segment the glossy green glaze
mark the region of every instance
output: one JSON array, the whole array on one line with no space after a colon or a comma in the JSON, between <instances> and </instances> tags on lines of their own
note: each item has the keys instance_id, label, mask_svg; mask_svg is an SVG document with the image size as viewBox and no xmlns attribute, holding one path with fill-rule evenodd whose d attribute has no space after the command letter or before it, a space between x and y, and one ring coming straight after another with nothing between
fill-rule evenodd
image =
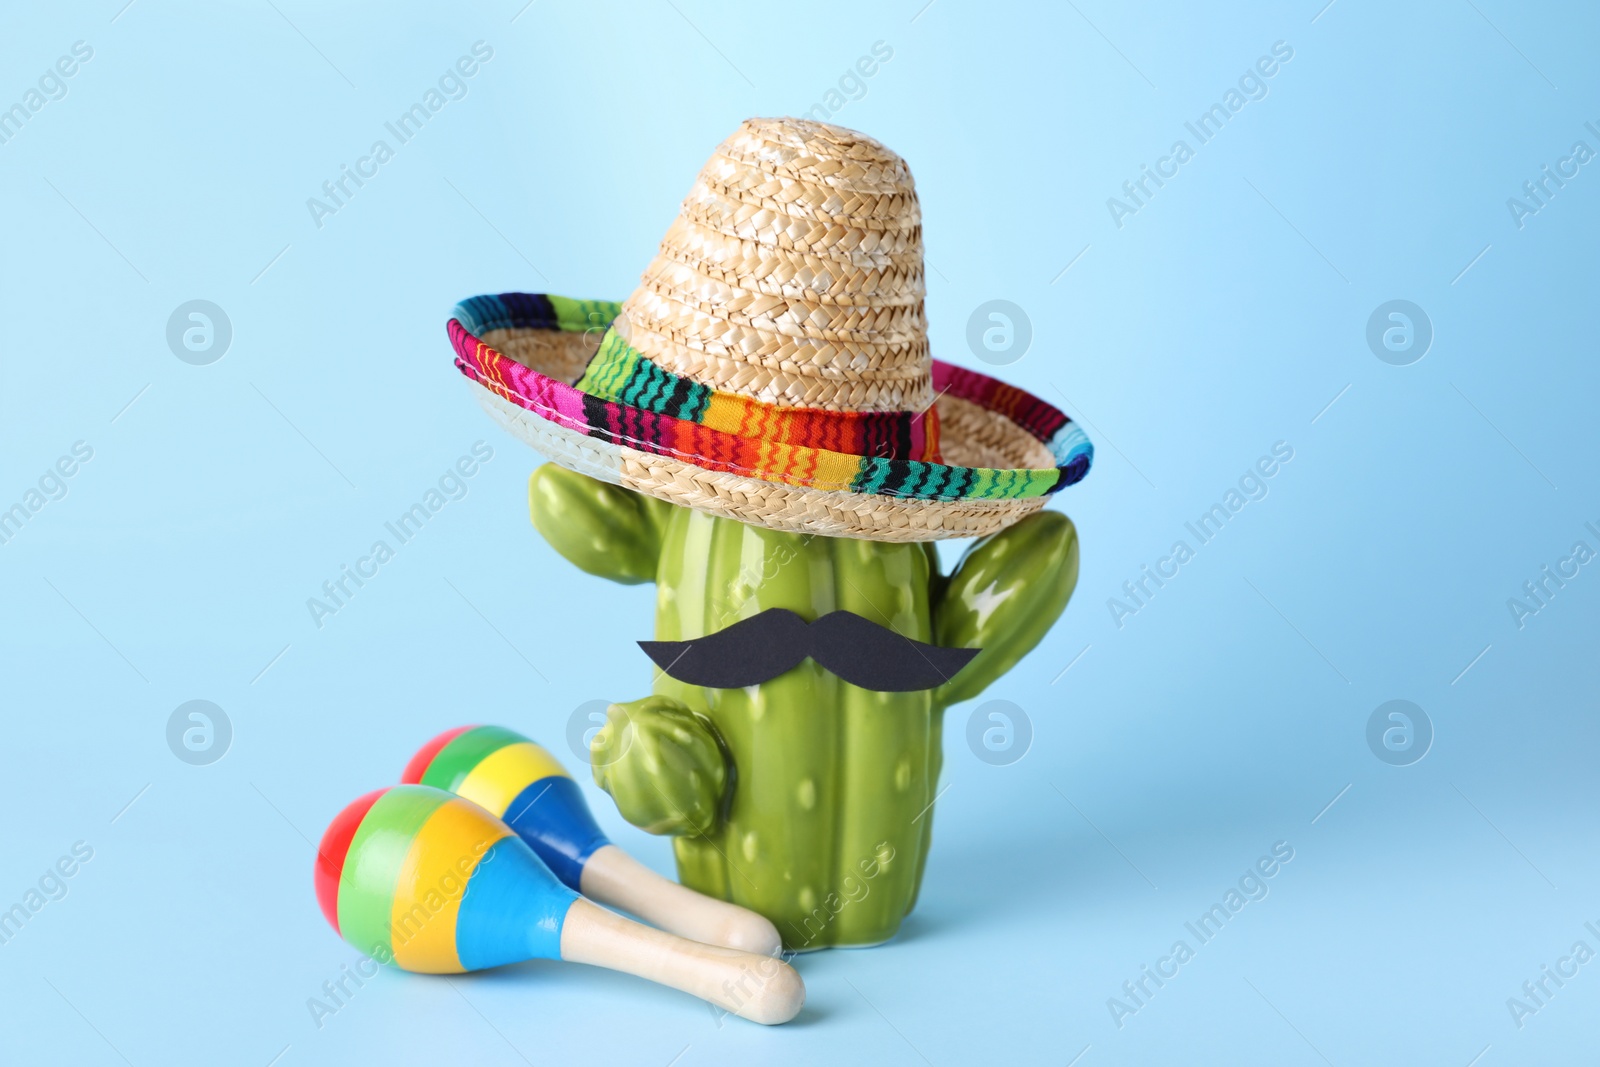
<instances>
[{"instance_id":1,"label":"glossy green glaze","mask_svg":"<svg viewBox=\"0 0 1600 1067\"><path fill-rule=\"evenodd\" d=\"M873 944L890 938L914 904L928 851L940 763L943 708L977 695L1039 642L1070 598L1079 567L1076 531L1064 514L1045 511L972 545L950 577L941 576L932 544L900 544L784 533L677 507L549 465L533 474L529 497L534 525L561 554L586 572L624 582L657 581L656 640L699 638L772 607L788 608L811 620L833 610L849 610L922 642L985 649L952 683L930 692L878 693L851 686L810 661L762 685L730 691L684 685L656 670L652 696L612 708L610 725L594 739L596 781L612 795L625 819L651 832L673 835L680 879L690 887L753 909L774 921L790 949Z\"/></svg>"}]
</instances>

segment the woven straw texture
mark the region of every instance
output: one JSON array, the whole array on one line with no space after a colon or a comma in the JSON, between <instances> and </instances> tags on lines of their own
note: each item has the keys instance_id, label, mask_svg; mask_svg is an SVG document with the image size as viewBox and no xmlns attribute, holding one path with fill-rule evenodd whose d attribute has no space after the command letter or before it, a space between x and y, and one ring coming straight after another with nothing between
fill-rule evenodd
<instances>
[{"instance_id":1,"label":"woven straw texture","mask_svg":"<svg viewBox=\"0 0 1600 1067\"><path fill-rule=\"evenodd\" d=\"M861 411L921 411L933 403L926 329L920 211L909 168L899 156L865 135L808 119L748 119L707 161L635 292L625 303L616 327L634 347L668 370L727 392L782 406Z\"/></svg>"}]
</instances>

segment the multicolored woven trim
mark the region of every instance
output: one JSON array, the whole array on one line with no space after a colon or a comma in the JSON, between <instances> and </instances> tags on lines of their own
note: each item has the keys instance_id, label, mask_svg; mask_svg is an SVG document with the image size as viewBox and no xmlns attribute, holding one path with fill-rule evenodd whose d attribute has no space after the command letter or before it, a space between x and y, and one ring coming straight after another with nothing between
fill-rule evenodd
<instances>
[{"instance_id":1,"label":"multicolored woven trim","mask_svg":"<svg viewBox=\"0 0 1600 1067\"><path fill-rule=\"evenodd\" d=\"M503 328L537 328L567 332L606 331L622 309L619 302L577 300L556 295L521 293L503 293L473 297L458 303L452 315L478 333Z\"/></svg>"},{"instance_id":2,"label":"multicolored woven trim","mask_svg":"<svg viewBox=\"0 0 1600 1067\"><path fill-rule=\"evenodd\" d=\"M1094 449L1081 429L1060 411L1022 391L972 371L933 361L934 390L1002 414L1049 447L1058 467L1038 469L997 469L952 466L935 462L848 453L806 444L743 436L720 427L621 402L557 380L510 359L480 340L479 335L495 328L552 329L573 333L597 329L616 315L620 306L612 302L571 300L535 294L504 294L475 297L458 305L448 327L459 371L499 396L572 431L651 454L669 456L700 467L793 486L925 500L1018 499L1048 495L1085 477ZM608 332L602 350L617 335Z\"/></svg>"},{"instance_id":3,"label":"multicolored woven trim","mask_svg":"<svg viewBox=\"0 0 1600 1067\"><path fill-rule=\"evenodd\" d=\"M936 409L930 408L925 412L843 412L809 408L785 408L715 389L664 369L633 347L615 331L609 331L575 389L632 407L692 422L746 438L813 447L853 455L939 463Z\"/></svg>"}]
</instances>

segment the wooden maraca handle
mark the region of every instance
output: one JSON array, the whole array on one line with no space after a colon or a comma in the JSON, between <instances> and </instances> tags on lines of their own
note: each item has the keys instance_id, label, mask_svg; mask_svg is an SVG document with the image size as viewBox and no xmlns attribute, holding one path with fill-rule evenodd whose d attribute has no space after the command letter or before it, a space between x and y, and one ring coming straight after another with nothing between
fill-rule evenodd
<instances>
[{"instance_id":1,"label":"wooden maraca handle","mask_svg":"<svg viewBox=\"0 0 1600 1067\"><path fill-rule=\"evenodd\" d=\"M761 915L736 905L708 897L659 875L612 843L596 850L585 863L581 877L581 893L600 902L630 912L663 929L695 941L775 957L782 952L781 937L773 924Z\"/></svg>"},{"instance_id":2,"label":"wooden maraca handle","mask_svg":"<svg viewBox=\"0 0 1600 1067\"><path fill-rule=\"evenodd\" d=\"M695 995L745 1019L769 1025L787 1022L799 1012L806 998L802 978L787 964L775 958L696 942L638 923L609 911L581 897L570 906L562 927L560 946L562 960L599 966L631 974Z\"/></svg>"}]
</instances>

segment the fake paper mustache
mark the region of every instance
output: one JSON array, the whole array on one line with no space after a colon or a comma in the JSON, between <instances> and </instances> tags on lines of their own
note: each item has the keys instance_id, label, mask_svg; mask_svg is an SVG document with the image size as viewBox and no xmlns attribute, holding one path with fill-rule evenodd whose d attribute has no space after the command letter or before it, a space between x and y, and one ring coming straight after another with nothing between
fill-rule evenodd
<instances>
[{"instance_id":1,"label":"fake paper mustache","mask_svg":"<svg viewBox=\"0 0 1600 1067\"><path fill-rule=\"evenodd\" d=\"M731 689L760 684L789 671L809 657L844 681L863 689L885 692L926 690L948 682L982 650L975 648L952 648L918 642L852 612L834 611L809 624L794 611L775 607L706 636L688 641L638 641L641 648L667 675L679 681L704 687Z\"/></svg>"}]
</instances>

